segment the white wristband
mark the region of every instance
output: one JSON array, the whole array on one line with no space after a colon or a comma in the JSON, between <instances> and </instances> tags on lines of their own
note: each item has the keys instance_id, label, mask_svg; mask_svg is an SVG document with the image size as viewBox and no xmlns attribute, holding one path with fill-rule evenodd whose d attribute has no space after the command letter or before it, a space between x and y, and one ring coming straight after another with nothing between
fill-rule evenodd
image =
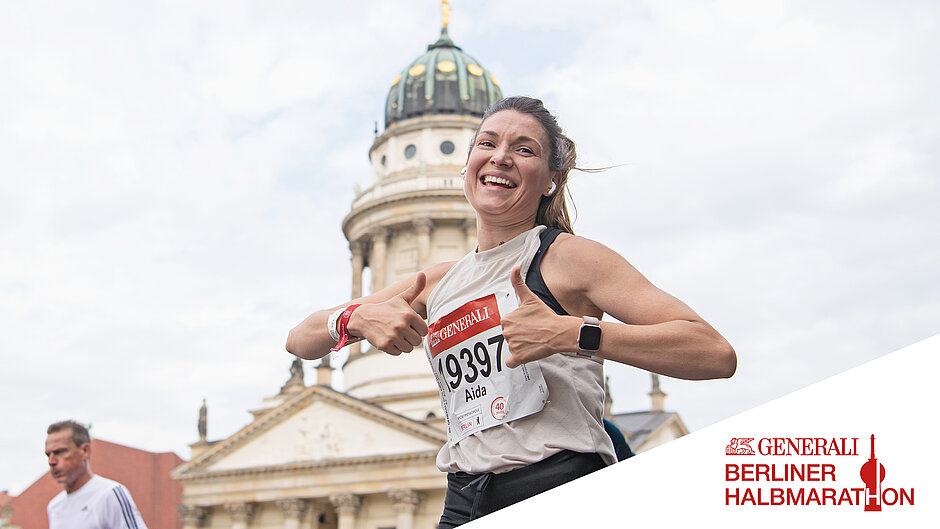
<instances>
[{"instance_id":1,"label":"white wristband","mask_svg":"<svg viewBox=\"0 0 940 529\"><path fill-rule=\"evenodd\" d=\"M336 329L336 325L337 321L342 314L346 309L346 307L343 307L331 314L328 320L328 330L331 337L335 342L339 342L340 338L338 331Z\"/></svg>"}]
</instances>

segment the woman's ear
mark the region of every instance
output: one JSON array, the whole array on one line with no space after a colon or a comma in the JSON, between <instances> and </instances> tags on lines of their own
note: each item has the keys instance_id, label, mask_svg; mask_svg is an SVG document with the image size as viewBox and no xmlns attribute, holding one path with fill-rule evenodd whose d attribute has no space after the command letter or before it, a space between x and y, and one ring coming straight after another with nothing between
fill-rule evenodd
<instances>
[{"instance_id":1,"label":"woman's ear","mask_svg":"<svg viewBox=\"0 0 940 529\"><path fill-rule=\"evenodd\" d=\"M550 184L550 186L545 193L542 194L545 196L551 196L555 191L557 186L554 180L552 180Z\"/></svg>"},{"instance_id":2,"label":"woman's ear","mask_svg":"<svg viewBox=\"0 0 940 529\"><path fill-rule=\"evenodd\" d=\"M560 175L556 172L553 173L552 179L549 186L543 194L544 196L549 197L553 195L559 187L557 181Z\"/></svg>"}]
</instances>

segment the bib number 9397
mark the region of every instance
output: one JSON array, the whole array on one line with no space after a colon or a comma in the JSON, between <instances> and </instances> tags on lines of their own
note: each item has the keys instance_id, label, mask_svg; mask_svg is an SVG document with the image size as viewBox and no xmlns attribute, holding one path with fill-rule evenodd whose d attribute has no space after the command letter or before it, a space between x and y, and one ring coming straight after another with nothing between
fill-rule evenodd
<instances>
[{"instance_id":1,"label":"bib number 9397","mask_svg":"<svg viewBox=\"0 0 940 529\"><path fill-rule=\"evenodd\" d=\"M503 368L502 353L504 339L502 334L498 334L483 341L476 341L456 352L449 352L438 355L437 369L441 376L447 383L446 387L451 391L457 390L464 381L469 384L476 383L479 377L488 377L495 372L501 372Z\"/></svg>"}]
</instances>

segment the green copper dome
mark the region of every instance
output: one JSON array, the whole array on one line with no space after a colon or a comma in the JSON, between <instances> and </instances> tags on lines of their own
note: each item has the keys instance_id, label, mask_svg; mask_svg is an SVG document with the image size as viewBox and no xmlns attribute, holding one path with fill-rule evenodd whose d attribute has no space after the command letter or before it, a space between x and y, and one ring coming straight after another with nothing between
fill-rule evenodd
<instances>
[{"instance_id":1,"label":"green copper dome","mask_svg":"<svg viewBox=\"0 0 940 529\"><path fill-rule=\"evenodd\" d=\"M492 74L480 66L476 60L456 46L449 37L445 25L439 39L428 47L427 51L405 68L393 82L386 101L385 123L386 127L398 121L422 115L437 114L458 114L482 116L485 110L503 97L498 84Z\"/></svg>"}]
</instances>

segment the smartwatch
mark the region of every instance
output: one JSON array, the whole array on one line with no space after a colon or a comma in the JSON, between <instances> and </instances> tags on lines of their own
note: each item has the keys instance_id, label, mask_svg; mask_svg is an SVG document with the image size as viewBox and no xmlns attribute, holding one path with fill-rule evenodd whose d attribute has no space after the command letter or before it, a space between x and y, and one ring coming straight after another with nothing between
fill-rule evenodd
<instances>
[{"instance_id":1,"label":"smartwatch","mask_svg":"<svg viewBox=\"0 0 940 529\"><path fill-rule=\"evenodd\" d=\"M584 316L582 325L580 326L578 342L578 346L582 354L588 355L592 355L599 349L601 334L601 330L598 318L588 316Z\"/></svg>"}]
</instances>

